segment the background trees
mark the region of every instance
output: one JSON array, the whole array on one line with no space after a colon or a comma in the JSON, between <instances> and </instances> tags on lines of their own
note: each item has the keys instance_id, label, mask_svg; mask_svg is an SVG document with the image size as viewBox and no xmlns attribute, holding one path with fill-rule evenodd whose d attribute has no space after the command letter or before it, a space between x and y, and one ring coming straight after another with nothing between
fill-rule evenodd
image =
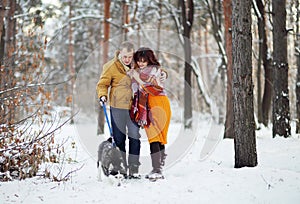
<instances>
[{"instance_id":1,"label":"background trees","mask_svg":"<svg viewBox=\"0 0 300 204\"><path fill-rule=\"evenodd\" d=\"M88 120L95 121L99 111L99 119L98 134L103 131L103 119L95 97L95 85L104 63L113 56L116 49L122 40L133 40L137 46L149 46L155 50L161 62L169 71L168 90L173 101L177 100L183 111L185 128L192 128L193 111L212 114L215 122L225 126L225 137L236 137L236 156L244 157L247 150L240 145L246 143L250 146L252 158L247 165L255 166L255 136L253 128L273 125L273 135L288 137L291 133L290 122L295 120L298 125L295 131L299 132L299 103L300 99L299 88L299 0L252 1L250 6L248 0L237 6L234 1L208 0L202 1L154 0L118 0L114 1L104 0L61 0L51 4L38 0L34 1L2 0L0 4L0 58L1 62L0 95L0 124L3 128L1 134L1 145L5 147L7 134L16 136L16 128L6 129L32 116L38 118L54 110L52 105L72 107L71 116L79 109L88 117L78 119L77 122L82 123ZM240 20L245 19L239 12L244 12L250 20L245 26ZM237 160L237 167L244 166L243 160ZM234 75L232 71L232 60L235 56ZM233 17L231 11L233 7L237 13ZM244 141L243 133L247 133L249 137ZM234 30L234 43L230 43ZM269 112L271 105L274 111ZM256 119L254 125L252 115ZM242 107L242 103L249 104ZM252 39L248 36L252 33Z\"/></svg>"},{"instance_id":2,"label":"background trees","mask_svg":"<svg viewBox=\"0 0 300 204\"><path fill-rule=\"evenodd\" d=\"M30 12L37 4L31 5L30 3L23 5L24 2L10 1L4 1L0 8L4 10L3 26L1 42L1 46L0 93L0 181L5 181L13 179L24 179L28 177L36 176L39 171L41 176L50 177L48 169L40 169L40 165L44 162L54 163L58 161L58 156L62 151L62 147L58 145L54 140L54 134L68 119L68 114L60 113L56 112L55 98L58 93L54 88L60 84L64 84L62 80L60 83L49 80L52 72L46 69L46 61L45 52L48 40L47 36L43 35L43 22L38 20L40 12Z\"/></svg>"}]
</instances>

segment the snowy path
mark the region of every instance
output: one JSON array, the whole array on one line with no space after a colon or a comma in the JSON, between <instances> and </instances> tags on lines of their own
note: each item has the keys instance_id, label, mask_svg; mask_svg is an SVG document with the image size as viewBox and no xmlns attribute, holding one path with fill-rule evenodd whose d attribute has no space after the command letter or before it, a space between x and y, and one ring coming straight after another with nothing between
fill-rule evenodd
<instances>
[{"instance_id":1,"label":"snowy path","mask_svg":"<svg viewBox=\"0 0 300 204\"><path fill-rule=\"evenodd\" d=\"M70 138L70 144L75 141L75 148L71 148L65 153L71 157L76 158L77 162L64 165L64 173L79 168L83 165L82 169L73 174L70 180L66 182L57 183L42 179L35 178L22 181L16 181L4 183L0 183L0 203L26 203L30 204L37 203L111 203L111 204L124 202L129 203L225 203L300 203L300 140L297 135L287 139L279 138L272 139L270 131L266 129L257 133L257 144L259 163L258 167L250 168L234 169L234 152L232 140L222 140L211 156L204 161L200 161L200 153L204 140L205 135L208 131L206 121L200 124L200 131L190 150L178 160L174 161L164 172L166 179L153 183L144 179L136 181L128 181L119 187L108 180L99 183L96 178L97 171L94 156L84 146L77 130L72 126L68 125L63 128L61 135ZM172 134L178 134L179 128L175 125L170 129ZM146 141L144 147L143 154L147 155ZM92 125L86 128L91 129ZM95 142L96 147L99 142Z\"/></svg>"}]
</instances>

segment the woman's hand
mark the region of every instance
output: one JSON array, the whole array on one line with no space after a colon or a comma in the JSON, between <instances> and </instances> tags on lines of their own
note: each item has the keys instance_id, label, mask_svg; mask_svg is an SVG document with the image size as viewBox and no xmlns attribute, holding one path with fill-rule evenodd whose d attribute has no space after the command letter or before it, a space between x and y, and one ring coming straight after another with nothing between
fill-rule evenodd
<instances>
[{"instance_id":1,"label":"woman's hand","mask_svg":"<svg viewBox=\"0 0 300 204\"><path fill-rule=\"evenodd\" d=\"M163 83L164 83L167 78L167 73L163 70L162 69L159 77L160 82Z\"/></svg>"},{"instance_id":2,"label":"woman's hand","mask_svg":"<svg viewBox=\"0 0 300 204\"><path fill-rule=\"evenodd\" d=\"M134 69L130 69L129 72L128 70L126 74L132 79L133 75Z\"/></svg>"}]
</instances>

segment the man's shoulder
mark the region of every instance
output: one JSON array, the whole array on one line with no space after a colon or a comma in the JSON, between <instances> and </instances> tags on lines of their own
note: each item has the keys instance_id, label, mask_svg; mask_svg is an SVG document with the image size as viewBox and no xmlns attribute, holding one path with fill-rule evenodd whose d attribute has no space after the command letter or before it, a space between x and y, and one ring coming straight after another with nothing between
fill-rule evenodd
<instances>
[{"instance_id":1,"label":"man's shoulder","mask_svg":"<svg viewBox=\"0 0 300 204\"><path fill-rule=\"evenodd\" d=\"M116 62L117 64L117 60L114 58L110 60L103 65L103 68L106 69L112 68L117 66Z\"/></svg>"}]
</instances>

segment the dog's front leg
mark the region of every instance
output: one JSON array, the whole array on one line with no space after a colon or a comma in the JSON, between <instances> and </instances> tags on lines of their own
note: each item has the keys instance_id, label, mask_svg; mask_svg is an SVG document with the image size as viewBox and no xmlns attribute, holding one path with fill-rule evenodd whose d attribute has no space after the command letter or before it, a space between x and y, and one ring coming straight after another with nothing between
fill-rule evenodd
<instances>
[{"instance_id":1,"label":"dog's front leg","mask_svg":"<svg viewBox=\"0 0 300 204\"><path fill-rule=\"evenodd\" d=\"M102 182L102 175L101 162L98 161L97 168L98 173L97 176L98 181Z\"/></svg>"}]
</instances>

